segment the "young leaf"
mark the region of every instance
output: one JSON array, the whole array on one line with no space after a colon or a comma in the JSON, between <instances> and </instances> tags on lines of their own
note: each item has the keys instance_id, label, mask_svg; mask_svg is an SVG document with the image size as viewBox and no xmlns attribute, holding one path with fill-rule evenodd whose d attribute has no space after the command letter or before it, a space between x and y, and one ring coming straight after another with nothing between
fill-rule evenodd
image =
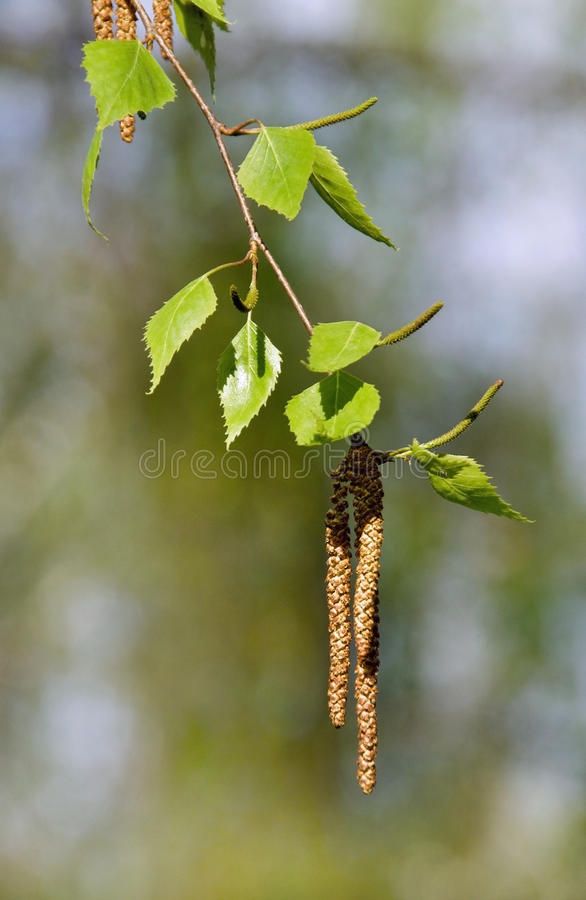
<instances>
[{"instance_id":1,"label":"young leaf","mask_svg":"<svg viewBox=\"0 0 586 900\"><path fill-rule=\"evenodd\" d=\"M378 227L369 216L359 199L356 191L349 179L347 174L335 156L327 147L317 145L311 179L311 183L321 197L347 224L375 240L384 243L391 248L396 249L395 245Z\"/></svg>"},{"instance_id":2,"label":"young leaf","mask_svg":"<svg viewBox=\"0 0 586 900\"><path fill-rule=\"evenodd\" d=\"M204 275L188 284L164 304L148 321L145 331L145 339L152 364L152 381L149 393L153 393L173 356L185 341L199 328L216 309L217 298L208 277Z\"/></svg>"},{"instance_id":3,"label":"young leaf","mask_svg":"<svg viewBox=\"0 0 586 900\"><path fill-rule=\"evenodd\" d=\"M290 399L285 411L289 424L298 444L304 446L317 445L343 439L369 425L374 417L380 405L380 395L375 387L342 371L333 374Z\"/></svg>"},{"instance_id":4,"label":"young leaf","mask_svg":"<svg viewBox=\"0 0 586 900\"><path fill-rule=\"evenodd\" d=\"M91 228L101 237L107 240L106 236L96 228L91 219L90 210L90 202L93 183L99 160L101 150L103 133L100 129L96 129L88 150L82 174L82 202L87 221Z\"/></svg>"},{"instance_id":5,"label":"young leaf","mask_svg":"<svg viewBox=\"0 0 586 900\"><path fill-rule=\"evenodd\" d=\"M226 442L228 447L265 404L276 384L281 369L281 353L254 322L249 313L246 323L234 338L220 357L218 365L218 389L223 409L227 433Z\"/></svg>"},{"instance_id":6,"label":"young leaf","mask_svg":"<svg viewBox=\"0 0 586 900\"><path fill-rule=\"evenodd\" d=\"M187 0L200 9L210 17L213 21L227 29L230 23L226 19L224 13L224 4L223 0Z\"/></svg>"},{"instance_id":7,"label":"young leaf","mask_svg":"<svg viewBox=\"0 0 586 900\"><path fill-rule=\"evenodd\" d=\"M183 35L188 41L196 52L200 55L208 74L212 95L215 91L216 55L213 21L211 17L188 0L174 0L175 15L178 27Z\"/></svg>"},{"instance_id":8,"label":"young leaf","mask_svg":"<svg viewBox=\"0 0 586 900\"><path fill-rule=\"evenodd\" d=\"M448 454L435 454L423 447L415 440L411 448L413 456L425 469L433 488L442 498L475 510L502 516L526 523L531 521L515 510L500 497L491 481L479 463L472 458Z\"/></svg>"},{"instance_id":9,"label":"young leaf","mask_svg":"<svg viewBox=\"0 0 586 900\"><path fill-rule=\"evenodd\" d=\"M310 370L317 372L331 372L344 368L368 354L376 345L382 334L371 327L359 322L349 321L342 321L315 325L310 341L308 366Z\"/></svg>"},{"instance_id":10,"label":"young leaf","mask_svg":"<svg viewBox=\"0 0 586 900\"><path fill-rule=\"evenodd\" d=\"M243 162L238 173L238 179L246 194L258 203L278 212L290 220L298 214L313 166L316 148L315 139L310 132L291 128L267 127L263 126L255 142Z\"/></svg>"},{"instance_id":11,"label":"young leaf","mask_svg":"<svg viewBox=\"0 0 586 900\"><path fill-rule=\"evenodd\" d=\"M95 99L98 113L98 128L103 129L126 116L141 111L147 113L156 108L161 107L175 98L175 87L158 63L139 41L113 41L91 41L84 45L83 65L86 70L91 93Z\"/></svg>"}]
</instances>

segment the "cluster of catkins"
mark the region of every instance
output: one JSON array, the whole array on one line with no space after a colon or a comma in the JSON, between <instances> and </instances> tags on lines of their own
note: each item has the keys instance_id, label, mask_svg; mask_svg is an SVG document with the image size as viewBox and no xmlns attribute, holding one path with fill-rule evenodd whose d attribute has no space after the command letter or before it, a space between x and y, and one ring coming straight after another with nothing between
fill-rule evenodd
<instances>
[{"instance_id":1,"label":"cluster of catkins","mask_svg":"<svg viewBox=\"0 0 586 900\"><path fill-rule=\"evenodd\" d=\"M114 0L92 0L92 11L96 40L136 40L137 32L136 10L131 0L115 0L116 12L116 28L114 32ZM153 7L155 29L162 38L169 49L173 50L173 23L171 5L171 0L154 0ZM120 122L120 135L122 140L127 143L132 142L135 130L135 117L127 114Z\"/></svg>"},{"instance_id":2,"label":"cluster of catkins","mask_svg":"<svg viewBox=\"0 0 586 900\"><path fill-rule=\"evenodd\" d=\"M342 463L332 474L333 491L330 508L326 517L326 544L327 560L326 583L329 630L329 660L328 705L331 722L337 728L344 726L349 682L352 617L356 657L355 668L355 694L358 736L357 780L364 793L371 794L376 782L377 727L376 707L379 660L379 590L380 560L383 537L383 489L380 471L380 455L362 442L351 447ZM356 566L353 603L351 603L352 575L349 500L350 495L353 502Z\"/></svg>"}]
</instances>

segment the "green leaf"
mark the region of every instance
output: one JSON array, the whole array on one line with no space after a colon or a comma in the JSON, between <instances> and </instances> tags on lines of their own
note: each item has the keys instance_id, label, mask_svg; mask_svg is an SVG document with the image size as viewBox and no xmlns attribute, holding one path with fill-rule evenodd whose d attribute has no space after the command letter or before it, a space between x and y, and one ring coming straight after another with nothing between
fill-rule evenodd
<instances>
[{"instance_id":1,"label":"green leaf","mask_svg":"<svg viewBox=\"0 0 586 900\"><path fill-rule=\"evenodd\" d=\"M359 199L356 191L349 179L347 174L335 156L327 147L317 145L311 179L311 183L321 197L347 224L375 240L384 243L390 247L396 249L395 245L378 227L369 216Z\"/></svg>"},{"instance_id":2,"label":"green leaf","mask_svg":"<svg viewBox=\"0 0 586 900\"><path fill-rule=\"evenodd\" d=\"M156 108L161 107L175 98L175 87L158 63L139 41L120 41L112 40L85 43L83 63L92 95L95 99L98 113L98 128L103 129L129 114L134 114L140 111L147 113Z\"/></svg>"},{"instance_id":3,"label":"green leaf","mask_svg":"<svg viewBox=\"0 0 586 900\"><path fill-rule=\"evenodd\" d=\"M188 0L174 0L174 7L177 24L181 32L193 48L200 56L204 63L208 74L212 95L215 91L216 59L215 36L212 18Z\"/></svg>"},{"instance_id":4,"label":"green leaf","mask_svg":"<svg viewBox=\"0 0 586 900\"><path fill-rule=\"evenodd\" d=\"M380 405L380 397L376 388L344 372L336 372L292 398L288 403L285 411L289 424L298 444L305 446L317 445L346 438L352 434L368 426L373 419Z\"/></svg>"},{"instance_id":5,"label":"green leaf","mask_svg":"<svg viewBox=\"0 0 586 900\"><path fill-rule=\"evenodd\" d=\"M367 325L352 321L343 321L324 324L319 324L315 326L310 340L308 366L310 370L317 372L332 372L343 368L360 359L366 355L374 348L381 337L381 333Z\"/></svg>"},{"instance_id":6,"label":"green leaf","mask_svg":"<svg viewBox=\"0 0 586 900\"><path fill-rule=\"evenodd\" d=\"M228 447L266 403L276 384L281 368L281 353L254 322L249 313L246 323L234 338L220 357L218 365L218 389L223 410L227 432L226 443Z\"/></svg>"},{"instance_id":7,"label":"green leaf","mask_svg":"<svg viewBox=\"0 0 586 900\"><path fill-rule=\"evenodd\" d=\"M258 203L278 212L291 220L298 214L313 166L316 148L315 139L310 132L290 128L268 127L262 126L260 133L239 169L238 179L246 194Z\"/></svg>"},{"instance_id":8,"label":"green leaf","mask_svg":"<svg viewBox=\"0 0 586 900\"><path fill-rule=\"evenodd\" d=\"M90 144L84 165L82 176L82 202L87 221L91 228L101 237L107 240L106 236L96 228L92 221L90 213L90 202L93 183L99 161L102 143L103 133L101 130L97 129Z\"/></svg>"},{"instance_id":9,"label":"green leaf","mask_svg":"<svg viewBox=\"0 0 586 900\"><path fill-rule=\"evenodd\" d=\"M208 318L215 311L217 304L217 297L206 274L188 284L164 304L148 321L145 331L145 339L152 364L152 381L149 393L153 393L172 358L181 346Z\"/></svg>"},{"instance_id":10,"label":"green leaf","mask_svg":"<svg viewBox=\"0 0 586 900\"><path fill-rule=\"evenodd\" d=\"M224 13L224 4L223 0L187 0L195 6L199 8L218 24L227 28L230 24L226 19Z\"/></svg>"},{"instance_id":11,"label":"green leaf","mask_svg":"<svg viewBox=\"0 0 586 900\"><path fill-rule=\"evenodd\" d=\"M414 441L411 448L413 456L425 469L433 488L442 498L481 512L490 513L527 523L531 521L515 510L500 497L489 477L478 462L468 457L449 454L435 454Z\"/></svg>"}]
</instances>

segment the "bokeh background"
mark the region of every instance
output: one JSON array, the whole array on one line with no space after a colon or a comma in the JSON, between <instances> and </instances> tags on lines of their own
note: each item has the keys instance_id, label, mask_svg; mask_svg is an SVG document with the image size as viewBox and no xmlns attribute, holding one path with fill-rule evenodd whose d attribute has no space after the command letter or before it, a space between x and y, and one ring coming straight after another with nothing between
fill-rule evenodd
<instances>
[{"instance_id":1,"label":"bokeh background","mask_svg":"<svg viewBox=\"0 0 586 900\"><path fill-rule=\"evenodd\" d=\"M454 423L498 376L507 387L453 450L478 456L512 504L537 522L528 526L473 513L440 501L425 482L405 475L387 479L382 611L379 784L373 797L363 798L354 782L355 728L332 731L325 708L326 648L322 531L329 487L319 458L305 478L222 473L222 426L215 389L215 361L241 322L226 296L231 273L216 280L224 301L210 323L180 352L153 398L145 396L149 371L141 339L147 316L189 279L245 251L245 232L209 132L183 88L173 106L149 116L130 149L108 134L93 198L95 219L112 239L104 244L85 226L79 200L79 174L94 125L93 107L80 67L80 44L91 37L89 4L80 0L2 0L0 51L0 285L0 486L1 584L0 639L0 897L4 900L270 900L368 896L404 900L582 900L586 894L585 328L586 242L586 10L581 0L372 0L230 0L233 34L219 36L218 114L229 123L253 114L275 125L324 114L377 94L381 101L363 119L320 134L344 162L371 214L402 248L397 254L346 228L311 190L295 223L258 210L257 221L315 321L357 317L383 330L399 326L440 297L447 307L420 335L355 367L381 387L384 402L370 438L381 449L432 436ZM258 320L285 355L284 374L267 408L235 446L250 462L259 449L287 451L294 470L304 462L282 415L286 400L311 382L302 366L306 337L265 266ZM212 479L193 476L188 459L202 448L210 452ZM167 454L153 478L140 473L139 459L159 446ZM186 44L179 44L186 65L206 90L206 75ZM237 161L249 145L240 137L230 145Z\"/></svg>"}]
</instances>

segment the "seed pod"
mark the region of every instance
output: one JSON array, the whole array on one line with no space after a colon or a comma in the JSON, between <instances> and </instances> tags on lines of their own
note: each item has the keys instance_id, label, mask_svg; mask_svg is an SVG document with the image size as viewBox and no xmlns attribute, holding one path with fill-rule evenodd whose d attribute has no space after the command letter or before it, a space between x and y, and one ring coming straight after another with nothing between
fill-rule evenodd
<instances>
[{"instance_id":1,"label":"seed pod","mask_svg":"<svg viewBox=\"0 0 586 900\"><path fill-rule=\"evenodd\" d=\"M363 793L368 794L374 789L376 782L376 760L378 745L377 716L376 703L378 687L378 628L377 635L376 648L373 644L373 659L357 661L355 672L355 693L357 716L358 742L357 771L357 781Z\"/></svg>"},{"instance_id":2,"label":"seed pod","mask_svg":"<svg viewBox=\"0 0 586 900\"><path fill-rule=\"evenodd\" d=\"M135 120L133 115L127 115L121 120L119 124L120 136L123 142L130 143L133 141L135 130Z\"/></svg>"},{"instance_id":3,"label":"seed pod","mask_svg":"<svg viewBox=\"0 0 586 900\"><path fill-rule=\"evenodd\" d=\"M97 40L110 40L113 36L113 5L112 0L92 0L92 12L95 36Z\"/></svg>"},{"instance_id":4,"label":"seed pod","mask_svg":"<svg viewBox=\"0 0 586 900\"><path fill-rule=\"evenodd\" d=\"M116 0L117 15L116 26L116 38L119 40L135 40L137 35L136 16L136 12L134 7L130 0ZM133 139L135 130L135 120L133 115L127 115L120 122L120 135L122 140L126 143L131 143Z\"/></svg>"},{"instance_id":5,"label":"seed pod","mask_svg":"<svg viewBox=\"0 0 586 900\"><path fill-rule=\"evenodd\" d=\"M354 505L355 529L355 542L357 559L356 580L353 609L354 617L354 635L357 657L355 679L355 693L358 729L358 753L357 776L360 787L367 794L373 790L376 780L377 727L376 703L379 660L379 593L380 561L383 538L383 488L377 458L366 444L350 451L351 465L350 479Z\"/></svg>"},{"instance_id":6,"label":"seed pod","mask_svg":"<svg viewBox=\"0 0 586 900\"><path fill-rule=\"evenodd\" d=\"M171 7L171 0L153 0L154 23L156 30L171 52L173 49L173 21ZM162 52L163 58L168 59L167 54Z\"/></svg>"},{"instance_id":7,"label":"seed pod","mask_svg":"<svg viewBox=\"0 0 586 900\"><path fill-rule=\"evenodd\" d=\"M348 691L351 635L350 624L351 554L349 527L348 496L348 484L345 477L344 464L331 474L333 489L330 508L326 516L326 536L325 540L327 557L326 580L326 590L328 609L329 653L328 706L331 723L337 728L344 725Z\"/></svg>"}]
</instances>

